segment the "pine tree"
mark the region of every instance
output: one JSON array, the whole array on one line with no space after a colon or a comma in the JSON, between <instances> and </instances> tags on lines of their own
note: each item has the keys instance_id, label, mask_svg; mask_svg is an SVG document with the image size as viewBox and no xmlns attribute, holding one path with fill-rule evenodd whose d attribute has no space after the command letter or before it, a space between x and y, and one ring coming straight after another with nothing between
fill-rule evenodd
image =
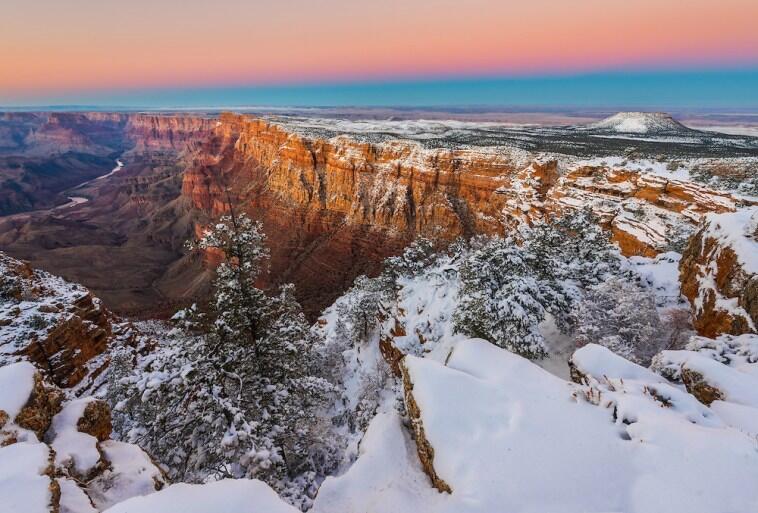
<instances>
[{"instance_id":1,"label":"pine tree","mask_svg":"<svg viewBox=\"0 0 758 513\"><path fill-rule=\"evenodd\" d=\"M462 263L460 271L461 289L459 295L461 299L454 317L455 328L458 332L487 339L500 346L527 357L538 358L545 355L544 340L538 329L539 323L544 319L545 311L539 284L533 275L528 256L512 239L492 238L474 241L479 247L471 252Z\"/></svg>"},{"instance_id":2,"label":"pine tree","mask_svg":"<svg viewBox=\"0 0 758 513\"><path fill-rule=\"evenodd\" d=\"M593 343L605 346L620 355L632 361L645 365L649 364L652 357L666 345L665 333L656 309L654 299L650 293L635 283L626 279L612 278L589 289L577 309L577 328L575 340L578 346Z\"/></svg>"},{"instance_id":3,"label":"pine tree","mask_svg":"<svg viewBox=\"0 0 758 513\"><path fill-rule=\"evenodd\" d=\"M224 217L198 241L188 245L190 249L211 250L224 254L224 260L216 269L213 306L215 315L214 332L222 342L231 340L236 344L250 345L255 349L262 332L262 320L266 315L268 300L264 292L255 287L255 281L262 272L264 263L269 256L261 224L252 220L244 214L238 216L233 213Z\"/></svg>"},{"instance_id":4,"label":"pine tree","mask_svg":"<svg viewBox=\"0 0 758 513\"><path fill-rule=\"evenodd\" d=\"M335 464L329 439L324 436L329 419L325 412L334 392L318 351L318 344L294 295L294 287L286 284L273 298L255 286L268 254L260 224L243 215L224 217L190 248L215 251L224 257L218 268L210 310L204 320L195 309L189 309L174 317L179 327L142 369L137 370L131 378L131 393L118 393L132 398L121 403L131 405L128 411L135 429L127 436L139 439L143 446L171 469L171 477L178 480L203 481L209 477L254 477L264 480L293 501L303 506L315 491L315 482Z\"/></svg>"}]
</instances>

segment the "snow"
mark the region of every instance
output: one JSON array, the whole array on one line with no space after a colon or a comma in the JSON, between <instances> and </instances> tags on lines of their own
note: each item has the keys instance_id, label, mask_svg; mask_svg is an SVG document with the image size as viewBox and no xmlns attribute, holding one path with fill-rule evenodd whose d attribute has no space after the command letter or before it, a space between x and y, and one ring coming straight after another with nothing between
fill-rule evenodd
<instances>
[{"instance_id":1,"label":"snow","mask_svg":"<svg viewBox=\"0 0 758 513\"><path fill-rule=\"evenodd\" d=\"M610 377L629 380L643 380L653 383L664 382L665 380L648 369L629 361L617 355L605 347L595 344L588 344L575 351L571 357L571 361L575 368L583 374L599 381Z\"/></svg>"},{"instance_id":2,"label":"snow","mask_svg":"<svg viewBox=\"0 0 758 513\"><path fill-rule=\"evenodd\" d=\"M705 237L716 239L722 247L729 247L734 251L744 271L749 274L758 274L758 242L755 235L758 231L758 206L739 210L731 213L715 214L708 214L705 219L707 228L704 233Z\"/></svg>"},{"instance_id":3,"label":"snow","mask_svg":"<svg viewBox=\"0 0 758 513\"><path fill-rule=\"evenodd\" d=\"M34 377L36 370L32 364L28 362L20 362L0 367L0 401L0 409L7 413L11 422L23 408L27 402L34 386Z\"/></svg>"},{"instance_id":4,"label":"snow","mask_svg":"<svg viewBox=\"0 0 758 513\"><path fill-rule=\"evenodd\" d=\"M100 443L100 448L110 468L106 470L91 482L88 486L88 491L98 509L102 510L133 497L147 495L156 492L156 485L162 486L164 482L161 472L153 463L149 456L136 445L110 440Z\"/></svg>"},{"instance_id":5,"label":"snow","mask_svg":"<svg viewBox=\"0 0 758 513\"><path fill-rule=\"evenodd\" d=\"M704 377L705 382L719 390L727 401L752 407L758 408L758 374L748 373L726 365L696 351L683 350L681 351L663 351L659 357L666 363L667 367L675 366L696 372ZM757 363L750 366L758 367Z\"/></svg>"},{"instance_id":6,"label":"snow","mask_svg":"<svg viewBox=\"0 0 758 513\"><path fill-rule=\"evenodd\" d=\"M616 132L644 134L662 131L675 131L688 130L684 126L672 119L670 115L660 112L655 113L645 112L620 112L612 116L590 125L591 128L602 129L608 129Z\"/></svg>"},{"instance_id":7,"label":"snow","mask_svg":"<svg viewBox=\"0 0 758 513\"><path fill-rule=\"evenodd\" d=\"M313 513L361 513L365 512L380 513L397 513L403 511L427 512L445 498L430 486L428 477L424 474L416 453L416 447L397 412L393 410L377 414L371 422L360 444L359 457L344 475L337 477L328 477L321 485L312 510Z\"/></svg>"},{"instance_id":8,"label":"snow","mask_svg":"<svg viewBox=\"0 0 758 513\"><path fill-rule=\"evenodd\" d=\"M726 334L714 339L698 336L692 337L687 345L686 350L697 351L713 359L747 373L755 373L758 369L758 365L752 365L758 363L758 334L743 334L737 336Z\"/></svg>"},{"instance_id":9,"label":"snow","mask_svg":"<svg viewBox=\"0 0 758 513\"><path fill-rule=\"evenodd\" d=\"M97 440L94 436L78 431L77 426L78 421L82 416L86 407L95 398L89 397L70 401L64 405L63 409L53 418L51 429L54 437L51 445L55 452L55 462L57 466L64 467L72 465L77 475L84 476L93 470L100 460L100 453L97 446Z\"/></svg>"},{"instance_id":10,"label":"snow","mask_svg":"<svg viewBox=\"0 0 758 513\"><path fill-rule=\"evenodd\" d=\"M103 513L271 513L298 513L296 509L283 502L270 487L258 480L239 479L241 480L225 480L204 484L178 484L172 485L161 491L145 497L136 497L120 503L108 509Z\"/></svg>"},{"instance_id":11,"label":"snow","mask_svg":"<svg viewBox=\"0 0 758 513\"><path fill-rule=\"evenodd\" d=\"M753 137L758 137L758 126L752 125L744 125L737 124L733 125L698 125L696 129L709 132L716 132L731 135L743 135Z\"/></svg>"},{"instance_id":12,"label":"snow","mask_svg":"<svg viewBox=\"0 0 758 513\"><path fill-rule=\"evenodd\" d=\"M716 413L726 424L742 431L751 436L758 437L758 408L751 407L734 403L717 400L710 405L710 409Z\"/></svg>"},{"instance_id":13,"label":"snow","mask_svg":"<svg viewBox=\"0 0 758 513\"><path fill-rule=\"evenodd\" d=\"M52 497L50 489L51 479L44 473L48 470L50 454L48 447L41 443L28 443L24 442L0 447L0 512L7 513L48 513Z\"/></svg>"},{"instance_id":14,"label":"snow","mask_svg":"<svg viewBox=\"0 0 758 513\"><path fill-rule=\"evenodd\" d=\"M684 301L680 291L679 270L679 263L681 259L681 254L674 252L659 253L655 258L632 256L628 258L629 266L641 279L644 284L654 292L656 299L656 305L663 308L681 306Z\"/></svg>"},{"instance_id":15,"label":"snow","mask_svg":"<svg viewBox=\"0 0 758 513\"><path fill-rule=\"evenodd\" d=\"M652 378L644 369L622 364L614 359L597 358L595 371L609 378L608 382L592 388L572 385L547 373L530 362L479 339L458 342L446 366L427 359L407 356L406 363L413 385L413 395L419 407L426 437L434 449L434 467L438 475L449 484L453 492L438 504L412 509L416 511L499 512L506 503L510 512L553 512L622 511L632 513L671 511L711 513L715 511L752 511L758 504L758 490L752 483L758 469L758 456L754 439L728 427L712 412L681 389ZM664 399L670 407L661 407Z\"/></svg>"},{"instance_id":16,"label":"snow","mask_svg":"<svg viewBox=\"0 0 758 513\"><path fill-rule=\"evenodd\" d=\"M60 502L60 513L96 513L99 511L93 507L89 499L82 489L73 480L66 478L59 478L57 481L61 491Z\"/></svg>"}]
</instances>

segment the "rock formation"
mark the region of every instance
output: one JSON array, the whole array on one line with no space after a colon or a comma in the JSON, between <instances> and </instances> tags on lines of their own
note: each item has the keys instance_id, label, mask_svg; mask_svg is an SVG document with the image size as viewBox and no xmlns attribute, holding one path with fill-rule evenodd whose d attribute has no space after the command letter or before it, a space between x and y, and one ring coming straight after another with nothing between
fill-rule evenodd
<instances>
[{"instance_id":1,"label":"rock formation","mask_svg":"<svg viewBox=\"0 0 758 513\"><path fill-rule=\"evenodd\" d=\"M63 387L74 386L90 373L100 372L97 367L91 369L90 362L105 351L111 332L111 324L107 310L84 288L30 267L27 263L16 260L0 253L0 360L0 364L23 359L31 360L56 384Z\"/></svg>"},{"instance_id":2,"label":"rock formation","mask_svg":"<svg viewBox=\"0 0 758 513\"><path fill-rule=\"evenodd\" d=\"M401 361L400 365L404 394L405 405L411 422L413 437L416 442L418 456L425 473L429 476L434 487L442 492L452 493L450 486L438 475L434 465L434 448L426 436L424 429L422 417L422 413L413 395L413 383L407 367Z\"/></svg>"},{"instance_id":3,"label":"rock formation","mask_svg":"<svg viewBox=\"0 0 758 513\"><path fill-rule=\"evenodd\" d=\"M271 122L246 116L223 114L210 139L190 152L181 194L201 213L200 226L235 206L262 220L273 251L269 283L294 282L306 307L324 306L335 297L324 297L324 290L343 290L357 273L376 271L378 261L419 235L449 239L481 233L500 234L511 230L520 223L531 223L569 209L591 206L611 230L624 255L652 255L662 251L680 225L693 226L705 212L734 212L737 203L734 197L695 184L601 166L582 166L561 176L558 160L541 158L513 148L427 148L414 141L396 140L374 143L346 135L323 139Z\"/></svg>"},{"instance_id":4,"label":"rock formation","mask_svg":"<svg viewBox=\"0 0 758 513\"><path fill-rule=\"evenodd\" d=\"M682 284L682 292L692 303L695 327L701 335L713 337L723 334L738 334L755 332L758 324L758 230L758 208L742 210L732 214L710 215L705 218L700 228L689 244L680 263L680 280Z\"/></svg>"},{"instance_id":5,"label":"rock formation","mask_svg":"<svg viewBox=\"0 0 758 513\"><path fill-rule=\"evenodd\" d=\"M65 276L89 286L118 313L155 316L202 297L206 290L214 260L200 261L182 254L182 243L233 206L262 221L272 256L268 275L261 280L263 287L293 282L306 311L313 316L335 299L359 274L377 273L382 261L418 236L453 238L478 234L500 234L571 209L590 205L612 231L624 254L652 256L666 248L679 233L688 234L705 212L733 212L740 200L705 187L617 166L581 164L564 155L533 153L514 146L457 143L424 144L421 140L364 137L305 130L296 123L226 113L214 118L199 115L65 114L15 117L8 145L19 138L28 150L86 144L92 154L121 155L127 164L117 177L88 184L81 192L92 200L65 212L0 221L0 245L9 252L51 271L63 253L70 266ZM131 266L140 268L139 279ZM100 277L110 274L108 284Z\"/></svg>"}]
</instances>

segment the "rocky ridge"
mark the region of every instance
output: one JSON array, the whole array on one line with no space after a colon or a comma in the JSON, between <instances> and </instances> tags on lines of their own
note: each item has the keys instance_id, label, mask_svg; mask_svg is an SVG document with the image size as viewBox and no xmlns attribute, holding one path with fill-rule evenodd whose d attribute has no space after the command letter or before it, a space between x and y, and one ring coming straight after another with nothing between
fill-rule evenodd
<instances>
[{"instance_id":1,"label":"rocky ridge","mask_svg":"<svg viewBox=\"0 0 758 513\"><path fill-rule=\"evenodd\" d=\"M99 300L86 289L30 267L27 263L15 260L0 252L0 344L0 365L27 358L44 370L51 381L62 387L73 387L89 375L97 375L102 369L93 361L105 351L112 334L111 316Z\"/></svg>"},{"instance_id":2,"label":"rocky ridge","mask_svg":"<svg viewBox=\"0 0 758 513\"><path fill-rule=\"evenodd\" d=\"M721 334L732 334L755 333L758 325L758 207L727 214L711 214L706 217L697 233L692 237L684 253L680 266L680 280L682 284L682 292L692 303L695 326L701 334L712 337Z\"/></svg>"}]
</instances>

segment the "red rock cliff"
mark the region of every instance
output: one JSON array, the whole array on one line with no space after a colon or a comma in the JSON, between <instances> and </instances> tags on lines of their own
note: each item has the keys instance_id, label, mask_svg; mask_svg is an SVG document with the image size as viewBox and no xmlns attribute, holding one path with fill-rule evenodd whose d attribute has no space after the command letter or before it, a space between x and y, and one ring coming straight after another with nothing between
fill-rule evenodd
<instances>
[{"instance_id":1,"label":"red rock cliff","mask_svg":"<svg viewBox=\"0 0 758 513\"><path fill-rule=\"evenodd\" d=\"M582 167L560 176L557 161L539 159L523 151L498 148L426 149L414 141L402 140L367 144L347 135L326 139L306 136L267 121L246 116L222 114L209 139L191 149L183 183L183 196L205 215L200 224L227 211L230 201L263 221L272 251L272 266L268 283L294 281L305 300L312 299L321 307L334 297L322 291L342 291L357 273L377 270L379 261L419 235L451 239L481 233L503 233L519 222L530 222L553 213L589 205L605 220L625 254L651 255L663 250L675 225L696 223L704 212L732 212L736 207L732 197L706 188L629 171Z\"/></svg>"}]
</instances>

